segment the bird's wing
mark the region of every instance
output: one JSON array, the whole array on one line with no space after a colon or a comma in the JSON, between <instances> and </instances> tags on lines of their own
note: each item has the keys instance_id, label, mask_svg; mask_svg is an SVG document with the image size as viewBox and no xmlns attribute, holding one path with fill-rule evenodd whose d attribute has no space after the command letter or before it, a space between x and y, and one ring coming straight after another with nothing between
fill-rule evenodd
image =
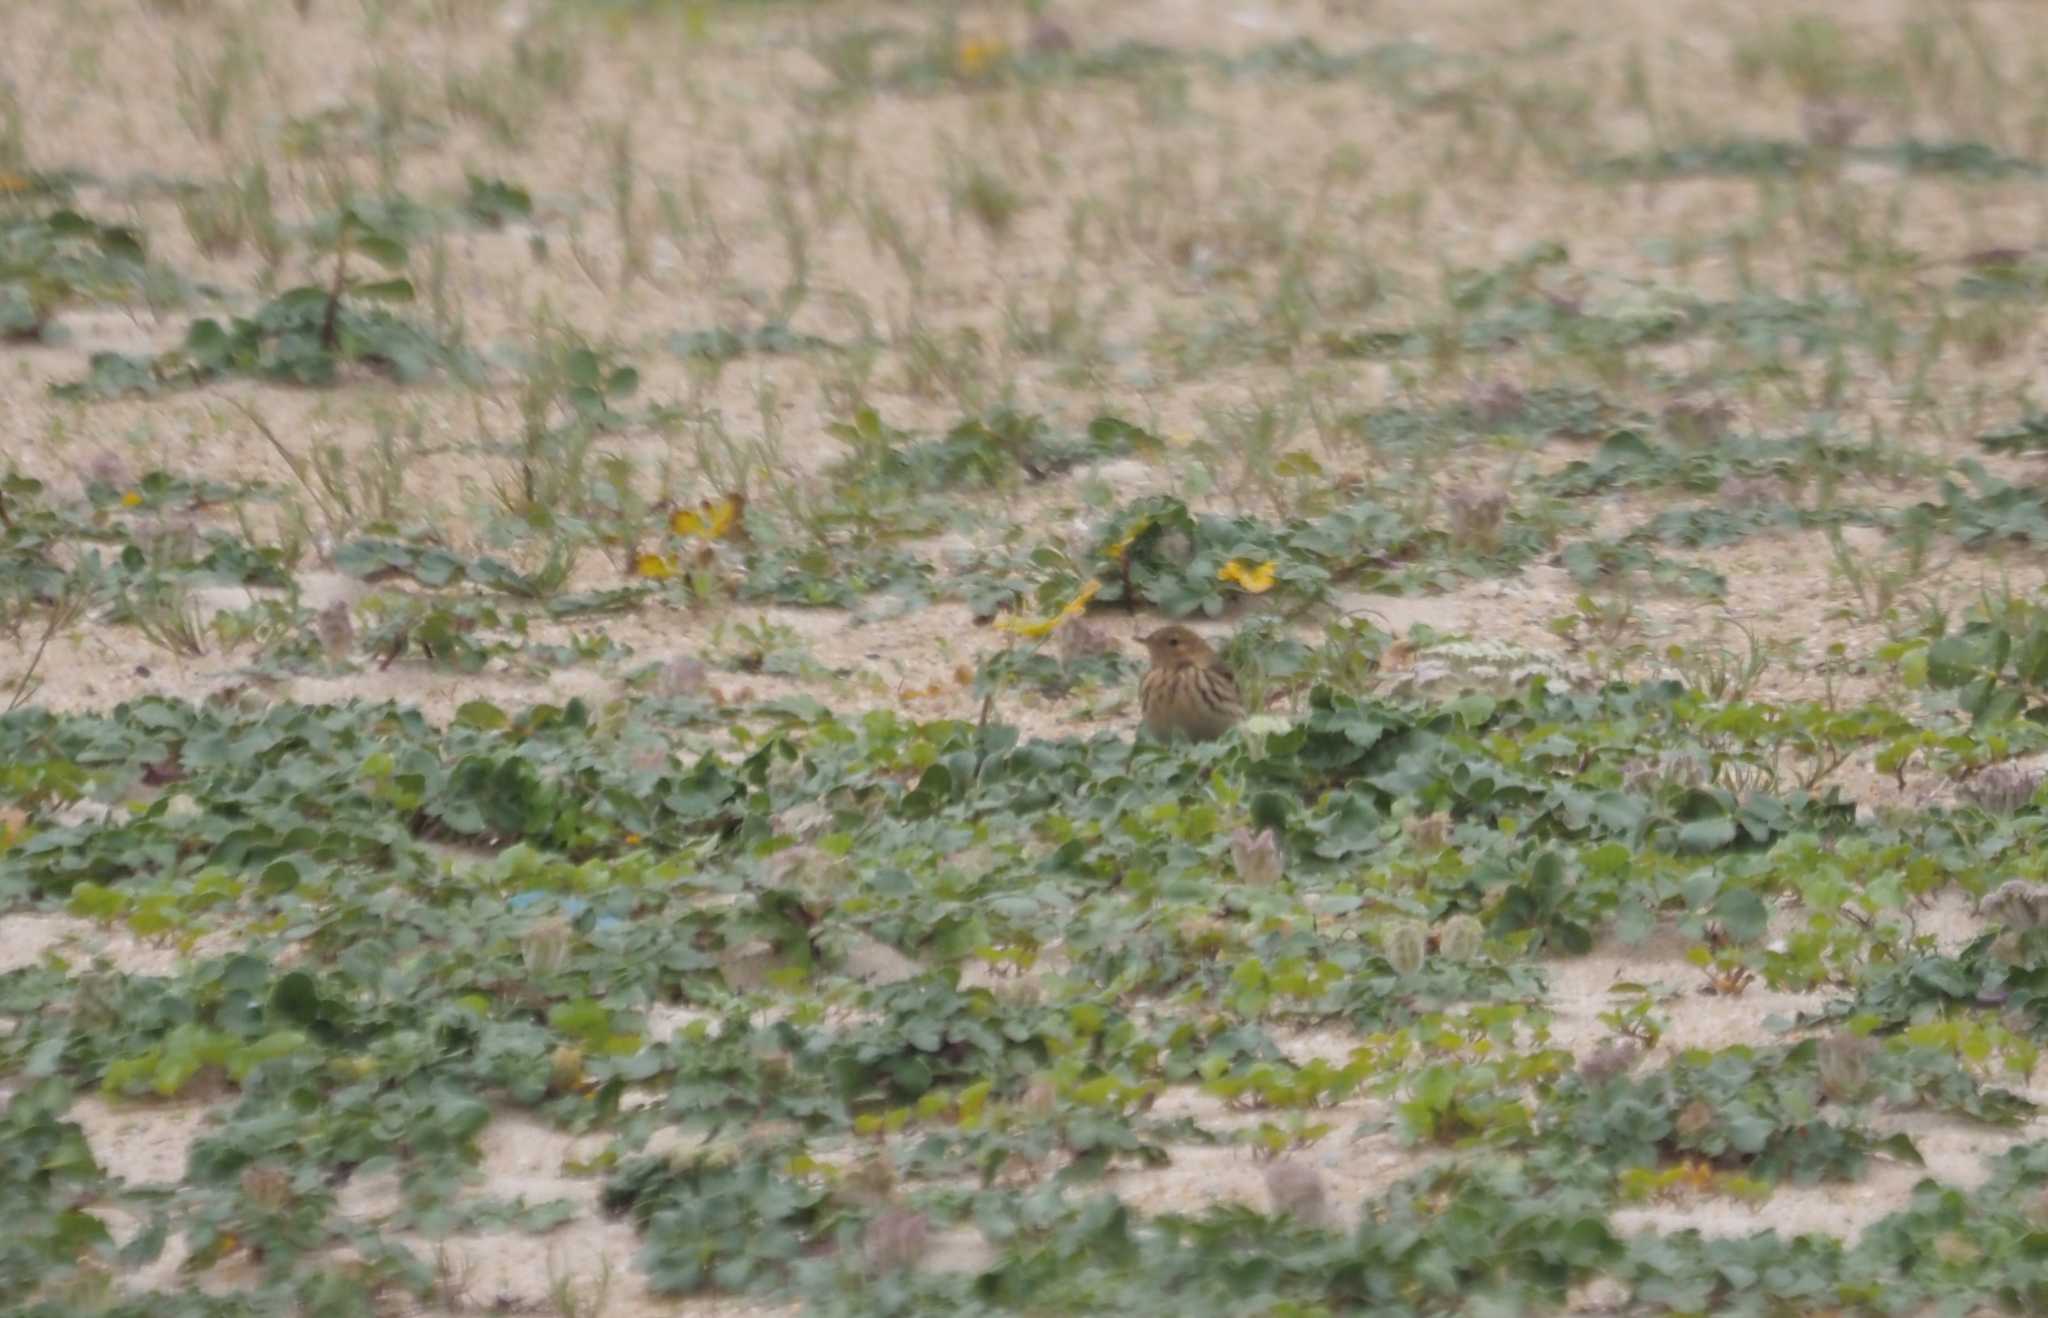
<instances>
[{"instance_id":1,"label":"bird's wing","mask_svg":"<svg viewBox=\"0 0 2048 1318\"><path fill-rule=\"evenodd\" d=\"M1219 680L1216 684L1229 701L1242 707L1242 696L1231 669L1219 660L1212 659L1204 665L1205 671Z\"/></svg>"}]
</instances>

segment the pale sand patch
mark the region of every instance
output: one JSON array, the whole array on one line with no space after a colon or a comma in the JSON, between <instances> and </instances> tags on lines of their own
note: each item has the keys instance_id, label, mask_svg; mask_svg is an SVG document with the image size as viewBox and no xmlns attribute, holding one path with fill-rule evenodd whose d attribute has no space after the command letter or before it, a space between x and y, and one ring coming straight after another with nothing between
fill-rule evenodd
<instances>
[{"instance_id":1,"label":"pale sand patch","mask_svg":"<svg viewBox=\"0 0 2048 1318\"><path fill-rule=\"evenodd\" d=\"M68 956L78 956L85 940L100 935L100 926L93 922L66 915L38 913L0 916L0 973L9 972L36 964L52 952Z\"/></svg>"},{"instance_id":2,"label":"pale sand patch","mask_svg":"<svg viewBox=\"0 0 2048 1318\"><path fill-rule=\"evenodd\" d=\"M228 951L240 945L241 936L232 929L215 929L186 943L167 937L140 937L125 929L64 914L41 912L0 915L0 973L33 965L52 955L62 957L76 971L102 959L117 972L137 976L168 976L184 964Z\"/></svg>"},{"instance_id":3,"label":"pale sand patch","mask_svg":"<svg viewBox=\"0 0 2048 1318\"><path fill-rule=\"evenodd\" d=\"M178 1101L158 1102L120 1100L85 1094L74 1102L66 1117L82 1126L96 1159L109 1174L131 1184L174 1184L184 1178L190 1148L206 1127L211 1108L206 1103Z\"/></svg>"},{"instance_id":4,"label":"pale sand patch","mask_svg":"<svg viewBox=\"0 0 2048 1318\"><path fill-rule=\"evenodd\" d=\"M1702 1198L1689 1202L1621 1208L1609 1220L1619 1234L1697 1230L1709 1238L1742 1237L1769 1228L1783 1237L1809 1233L1855 1241L1868 1227L1902 1208L1916 1185L1928 1179L1967 1193L1989 1179L1989 1161L2013 1148L2048 1136L2048 1117L2039 1117L2010 1129L1982 1125L1932 1113L1881 1114L1869 1126L1879 1136L1901 1131L1909 1136L1927 1164L1922 1168L1885 1157L1874 1158L1855 1181L1805 1185L1779 1185L1765 1202L1754 1207L1732 1200Z\"/></svg>"},{"instance_id":5,"label":"pale sand patch","mask_svg":"<svg viewBox=\"0 0 2048 1318\"><path fill-rule=\"evenodd\" d=\"M0 453L67 489L100 450L139 470L264 479L304 501L288 466L226 398L252 405L288 444L334 443L364 463L383 418L416 425L425 450L405 467L406 514L465 544L512 462L486 445L518 434L516 382L505 369L479 394L442 383L400 390L366 377L333 394L235 382L152 401L72 406L43 388L81 375L90 352L157 350L180 342L188 318L252 310L258 258L202 256L167 193L124 189L135 173L210 181L270 161L287 224L318 211L309 164L288 159L277 138L292 117L374 102L377 69L392 68L439 144L401 158L398 185L421 199L456 198L465 167L529 187L537 217L499 233L448 234L446 276L472 341L489 350L530 339L540 309L635 360L647 399L687 403L745 442L766 441L762 396L781 438L765 460L777 472L813 475L843 451L824 427L843 416L849 373L830 356L743 359L712 373L667 351L671 332L761 322L791 272L768 161L801 159L807 134L843 135L854 181L844 208L792 189L809 227L810 296L792 328L851 341L869 320L890 336L862 387L892 425L930 434L1003 394L1068 426L1110 410L1159 430L1212 439L1214 412L1309 381L1342 410L1430 396L1407 363L1178 363L1173 352L1213 329L1216 308L1255 320L1275 264L1259 253L1326 194L1325 240L1384 286L1383 300L1342 317L1363 327L1403 326L1438 313L1445 270L1500 264L1541 239L1569 241L1558 290L1620 303L1634 284L1728 298L1742 289L1724 232L1759 212L1757 183L1732 178L1605 186L1546 162L1508 127L1509 93L1587 92L1593 154L1646 148L1675 122L1711 135L1797 136L1798 102L1781 83L1749 88L1730 73L1759 16L1743 5L1472 4L1140 0L1063 15L1084 50L1128 39L1237 55L1301 36L1334 51L1399 40L1452 57L1506 53L1564 31L1565 53L1495 66L1502 81L1469 110L1447 113L1360 76L1318 84L1206 73L863 99L821 115L793 108L793 93L828 81L811 40L875 20L924 36L922 16L894 9L715 10L703 33L678 23L560 24L539 5L448 5L445 23L396 14L374 31L355 6L235 4L15 6L0 75L22 91L23 137L37 165L90 164L109 184L81 189L80 209L143 226L156 258L228 292L185 308L64 311L62 346L11 350L0 400ZM796 629L833 680L712 675L714 686L759 697L808 693L844 712L886 707L923 718L979 714L954 674L999 644L954 604L862 625L836 614L739 606L602 621L629 657L544 678L447 676L412 661L295 678L279 693L303 700L398 699L443 720L465 701L604 700L625 670L710 648L715 624L766 617ZM1773 667L1757 690L1770 698L1862 698L1882 691L1881 674L1821 675L1826 641L1865 656L1887 632L1847 587L1821 536L1803 533L1681 555L1729 575L1728 602L1639 599L1641 640L1742 642L1731 622L1806 651ZM1920 380L1851 360L1841 415L1925 457L1975 455L1969 436L1998 409L1946 400L2040 392L2041 329L2029 319L1993 361L1947 356ZM1653 946L1549 964L1559 1040L1590 1047L1616 978L1670 985L1668 1047L1765 1040L1761 1020L1811 1007L1814 995L1703 996L1680 948ZM1838 187L1842 217L1897 208L1897 247L1933 261L2040 232L2037 184L1945 185L1858 164ZM88 710L151 691L197 699L236 680L236 656L173 659L128 632L85 627L56 641L39 703ZM1478 583L1432 599L1344 598L1400 635L1417 623L1564 653L1548 625L1580 592L1559 568L1537 564L1512 583ZM607 1224L581 1223L554 1236L467 1242L475 1279L529 1299L550 1275L615 1275L605 1312L759 1313L703 1300L665 1305L630 1292L632 1241ZM528 142L500 143L444 105L445 78L509 62L515 42L564 34L585 65L573 95L545 105ZM180 955L65 916L0 916L0 967L98 953L136 973L163 973ZM1264 1199L1256 1164L1236 1150L1197 1150L1122 1183L1154 1210ZM232 30L262 52L254 87L212 144L179 115L180 50L215 56ZM1105 351L1082 373L1010 347L1006 317L1047 311L1049 285L1070 273ZM621 294L601 128L633 128L651 275ZM1793 289L1840 255L1828 217L1806 228L1779 219L1749 246L1759 284ZM945 175L965 159L995 162L1027 200L1013 233L998 242L956 213ZM676 433L623 435L613 447L692 498L712 491L695 453L714 428L694 421ZM1128 701L1098 692L1088 708L1017 695L996 712L1033 737L1127 728ZM1179 449L1159 463L1115 462L1094 473L1121 497L1214 484L1202 507L1229 508L1237 492ZM129 1108L94 1118L96 1147L160 1146L166 1159L190 1143L191 1117ZM1312 1155L1355 1196L1414 1163L1371 1136L1357 1149L1331 1135ZM1906 592L1956 602L2009 576L2017 591L2041 584L2033 564L1963 557ZM1742 427L1778 434L1802 422L1825 365L1806 362L1776 395L1735 399ZM1870 138L1972 136L1979 125L1928 96L1881 116ZM920 290L854 218L870 198L896 210L924 264ZM1926 773L1899 785L1856 762L1838 777L1865 806L1925 803L1943 786ZM1754 1221L1838 1228L1842 1189L1781 1191ZM1917 5L1823 5L1860 43L1896 43ZM976 336L985 348L952 382L928 377L905 350L914 328L930 344ZM1583 364L1532 357L1459 364L1536 384L1584 382ZM1995 8L1978 17L2016 59L2039 57L2041 26ZM1036 501L988 500L1041 531L1075 501L1076 476ZM1627 495L1594 501L1595 530L1618 535L1665 500ZM1640 54L1664 117L1617 104L1620 68ZM1667 369L1712 374L1720 350L1695 341L1644 355ZM1859 1204L1897 1203L1917 1173L1883 1166L1853 1192ZM1960 1183L1977 1146L1939 1124L1924 1139ZM655 217L657 188L686 199L697 184L706 207L672 234ZM1322 192L1322 166L1342 149L1362 158L1361 181ZM1924 921L1947 946L1972 927L1945 896ZM967 11L962 21L1021 42L1023 13ZM1685 264L1654 256L1654 240L1675 235L1712 242ZM1588 450L1559 442L1528 456L1518 471L1546 471ZM1896 560L1885 542L1858 531L1845 537L1879 569ZM1131 222L1127 242L1084 220L1088 203ZM1121 644L1150 622L1106 612L1099 621ZM1331 467L1375 468L1381 458L1353 447L1324 457ZM320 279L326 267L294 256L280 282ZM546 1156L505 1171L539 1185L553 1175ZM1654 389L1624 378L1616 401L1652 406ZM1456 63L1421 79L1424 93L1457 86ZM1945 405L1935 417L1906 405L1921 387ZM27 660L0 648L0 691ZM2015 480L2027 465L1986 463Z\"/></svg>"},{"instance_id":6,"label":"pale sand patch","mask_svg":"<svg viewBox=\"0 0 2048 1318\"><path fill-rule=\"evenodd\" d=\"M608 1219L597 1209L603 1174L572 1175L566 1164L589 1159L607 1147L607 1136L571 1136L514 1114L500 1114L480 1136L483 1167L492 1196L523 1197L530 1205L565 1199L577 1206L576 1218L542 1235L513 1232L460 1233L436 1242L401 1233L400 1238L423 1257L433 1258L452 1295L422 1313L460 1312L446 1300L516 1311L546 1309L560 1289L596 1307L592 1312L636 1318L644 1314L701 1313L735 1317L791 1312L787 1307L716 1298L680 1300L650 1293L633 1261L641 1244L628 1219ZM357 1211L375 1215L374 1205L367 1199Z\"/></svg>"}]
</instances>

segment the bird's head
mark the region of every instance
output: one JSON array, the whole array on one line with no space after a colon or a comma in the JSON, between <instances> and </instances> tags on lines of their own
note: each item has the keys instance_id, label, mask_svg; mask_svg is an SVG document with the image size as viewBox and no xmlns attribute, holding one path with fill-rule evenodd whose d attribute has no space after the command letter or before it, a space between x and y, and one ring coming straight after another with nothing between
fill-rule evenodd
<instances>
[{"instance_id":1,"label":"bird's head","mask_svg":"<svg viewBox=\"0 0 2048 1318\"><path fill-rule=\"evenodd\" d=\"M1164 667L1203 662L1213 656L1213 651L1199 635L1187 627L1176 624L1160 628L1138 639L1146 646L1153 664Z\"/></svg>"}]
</instances>

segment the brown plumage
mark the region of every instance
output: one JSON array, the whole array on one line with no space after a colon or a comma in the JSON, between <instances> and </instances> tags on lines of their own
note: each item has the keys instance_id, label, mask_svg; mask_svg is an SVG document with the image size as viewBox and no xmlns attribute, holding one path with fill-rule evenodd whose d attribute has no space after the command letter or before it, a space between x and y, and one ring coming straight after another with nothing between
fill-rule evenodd
<instances>
[{"instance_id":1,"label":"brown plumage","mask_svg":"<svg viewBox=\"0 0 2048 1318\"><path fill-rule=\"evenodd\" d=\"M1161 739L1206 740L1221 736L1244 716L1242 702L1233 675L1204 640L1186 626L1169 625L1140 638L1150 653L1151 665L1140 685L1142 720L1146 731Z\"/></svg>"}]
</instances>

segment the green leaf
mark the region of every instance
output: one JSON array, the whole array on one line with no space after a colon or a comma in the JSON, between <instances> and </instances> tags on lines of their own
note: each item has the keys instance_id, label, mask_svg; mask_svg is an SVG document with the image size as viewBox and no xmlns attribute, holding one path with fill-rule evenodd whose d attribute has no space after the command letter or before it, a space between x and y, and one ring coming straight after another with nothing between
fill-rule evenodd
<instances>
[{"instance_id":1,"label":"green leaf","mask_svg":"<svg viewBox=\"0 0 2048 1318\"><path fill-rule=\"evenodd\" d=\"M351 283L348 289L348 295L369 300L389 302L409 302L415 299L415 288L409 281L401 277L382 281Z\"/></svg>"},{"instance_id":2,"label":"green leaf","mask_svg":"<svg viewBox=\"0 0 2048 1318\"><path fill-rule=\"evenodd\" d=\"M486 731L500 731L509 726L510 720L503 710L488 701L482 700L471 700L461 705L454 716L459 725Z\"/></svg>"},{"instance_id":3,"label":"green leaf","mask_svg":"<svg viewBox=\"0 0 2048 1318\"><path fill-rule=\"evenodd\" d=\"M1733 818L1723 815L1692 820L1678 829L1677 840L1680 849L1696 852L1706 852L1718 850L1727 846L1736 838L1737 824Z\"/></svg>"},{"instance_id":4,"label":"green leaf","mask_svg":"<svg viewBox=\"0 0 2048 1318\"><path fill-rule=\"evenodd\" d=\"M386 268L395 270L404 268L408 260L408 252L404 244L390 237L372 234L358 234L353 241L354 248Z\"/></svg>"},{"instance_id":5,"label":"green leaf","mask_svg":"<svg viewBox=\"0 0 2048 1318\"><path fill-rule=\"evenodd\" d=\"M1720 921L1731 937L1740 942L1752 942L1761 937L1768 927L1769 915L1767 907L1755 892L1747 888L1725 888L1711 907L1712 916Z\"/></svg>"}]
</instances>

